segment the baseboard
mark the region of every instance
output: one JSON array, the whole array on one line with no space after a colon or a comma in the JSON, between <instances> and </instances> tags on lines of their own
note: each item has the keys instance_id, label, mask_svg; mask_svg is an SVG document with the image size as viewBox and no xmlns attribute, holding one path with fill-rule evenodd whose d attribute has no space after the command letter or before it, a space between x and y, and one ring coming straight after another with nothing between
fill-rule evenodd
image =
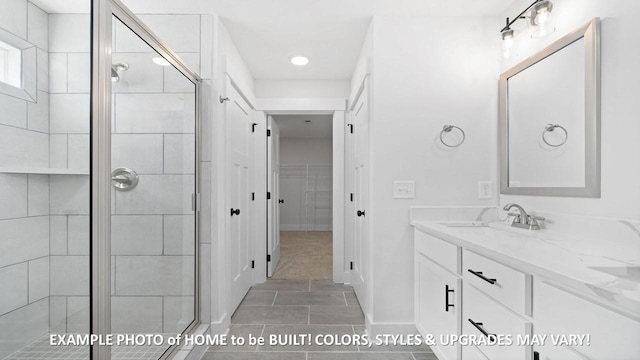
<instances>
[{"instance_id":1,"label":"baseboard","mask_svg":"<svg viewBox=\"0 0 640 360\"><path fill-rule=\"evenodd\" d=\"M390 323L372 322L370 316L366 316L365 323L368 335L371 339L380 334L403 335L414 335L419 333L414 323Z\"/></svg>"},{"instance_id":2,"label":"baseboard","mask_svg":"<svg viewBox=\"0 0 640 360\"><path fill-rule=\"evenodd\" d=\"M229 313L225 313L216 321L211 323L210 326L210 334L212 335L225 334L228 332L230 325L230 316L226 315Z\"/></svg>"}]
</instances>

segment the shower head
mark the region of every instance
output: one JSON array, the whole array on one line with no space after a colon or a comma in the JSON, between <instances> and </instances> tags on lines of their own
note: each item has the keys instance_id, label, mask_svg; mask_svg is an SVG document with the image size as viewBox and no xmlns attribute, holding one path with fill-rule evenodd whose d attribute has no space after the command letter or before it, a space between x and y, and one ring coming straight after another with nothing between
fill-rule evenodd
<instances>
[{"instance_id":1,"label":"shower head","mask_svg":"<svg viewBox=\"0 0 640 360\"><path fill-rule=\"evenodd\" d=\"M120 77L119 72L122 71L126 71L129 69L129 65L126 63L116 63L118 64L113 64L111 67L111 74L112 82L118 82L120 81Z\"/></svg>"}]
</instances>

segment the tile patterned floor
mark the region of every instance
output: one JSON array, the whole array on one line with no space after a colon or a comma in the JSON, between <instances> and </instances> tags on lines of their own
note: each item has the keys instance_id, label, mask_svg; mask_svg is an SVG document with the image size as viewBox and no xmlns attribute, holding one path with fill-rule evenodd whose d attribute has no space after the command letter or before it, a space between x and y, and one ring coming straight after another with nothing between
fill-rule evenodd
<instances>
[{"instance_id":1,"label":"tile patterned floor","mask_svg":"<svg viewBox=\"0 0 640 360\"><path fill-rule=\"evenodd\" d=\"M338 334L356 334L361 335L365 333L364 316L351 286L338 284L322 280L270 280L265 283L252 287L231 319L230 335L241 336L248 339L249 335L267 338L272 334L288 335L303 334ZM268 344L263 346L254 345L232 346L214 346L209 348L201 360L438 360L428 346L406 347L396 346L360 347L356 345L342 346L319 346L314 344L270 346Z\"/></svg>"}]
</instances>

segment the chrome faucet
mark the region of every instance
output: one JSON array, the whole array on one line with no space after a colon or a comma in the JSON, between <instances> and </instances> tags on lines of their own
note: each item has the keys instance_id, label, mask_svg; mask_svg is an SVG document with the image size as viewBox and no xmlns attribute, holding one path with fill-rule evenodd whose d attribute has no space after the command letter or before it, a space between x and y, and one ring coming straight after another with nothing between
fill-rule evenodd
<instances>
[{"instance_id":1,"label":"chrome faucet","mask_svg":"<svg viewBox=\"0 0 640 360\"><path fill-rule=\"evenodd\" d=\"M531 216L525 211L523 207L514 203L510 203L505 205L503 209L505 211L509 211L513 208L517 208L518 213L509 212L508 215L514 217L511 226L533 230L540 230L539 221L543 221L546 219L543 217Z\"/></svg>"}]
</instances>

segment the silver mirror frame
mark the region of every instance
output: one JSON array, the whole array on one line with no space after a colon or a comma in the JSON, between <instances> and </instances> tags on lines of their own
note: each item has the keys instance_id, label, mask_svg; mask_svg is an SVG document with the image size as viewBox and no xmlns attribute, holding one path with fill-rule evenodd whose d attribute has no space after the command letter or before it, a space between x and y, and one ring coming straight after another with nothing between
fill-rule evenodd
<instances>
[{"instance_id":1,"label":"silver mirror frame","mask_svg":"<svg viewBox=\"0 0 640 360\"><path fill-rule=\"evenodd\" d=\"M500 75L499 92L499 105L501 148L501 194L513 195L552 196L565 197L582 197L599 198L601 193L601 164L600 115L601 106L600 91L600 19L596 18L553 43ZM584 40L585 58L585 187L509 187L509 158L508 79L557 52L580 39Z\"/></svg>"}]
</instances>

